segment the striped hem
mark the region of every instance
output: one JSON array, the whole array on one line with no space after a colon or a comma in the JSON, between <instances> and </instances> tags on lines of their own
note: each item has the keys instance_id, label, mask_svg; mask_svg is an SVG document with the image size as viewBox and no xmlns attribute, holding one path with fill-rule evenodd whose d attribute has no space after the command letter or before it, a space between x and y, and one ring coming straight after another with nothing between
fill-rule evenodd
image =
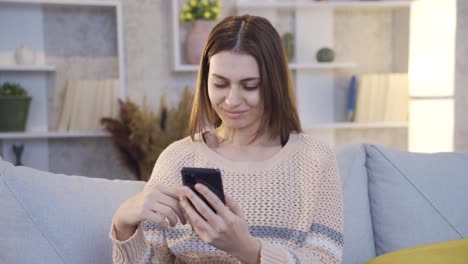
<instances>
[{"instance_id":1,"label":"striped hem","mask_svg":"<svg viewBox=\"0 0 468 264\"><path fill-rule=\"evenodd\" d=\"M329 242L328 239L323 239L319 237L315 236L308 236L306 240L306 245L312 246L316 246L324 249L339 258L343 257L342 256L342 248L338 247L333 243Z\"/></svg>"},{"instance_id":2,"label":"striped hem","mask_svg":"<svg viewBox=\"0 0 468 264\"><path fill-rule=\"evenodd\" d=\"M279 263L277 264L292 263L288 261L288 257L284 255L284 250L278 250L278 248L267 241L263 240L260 240L261 244L260 261L262 263L274 264Z\"/></svg>"}]
</instances>

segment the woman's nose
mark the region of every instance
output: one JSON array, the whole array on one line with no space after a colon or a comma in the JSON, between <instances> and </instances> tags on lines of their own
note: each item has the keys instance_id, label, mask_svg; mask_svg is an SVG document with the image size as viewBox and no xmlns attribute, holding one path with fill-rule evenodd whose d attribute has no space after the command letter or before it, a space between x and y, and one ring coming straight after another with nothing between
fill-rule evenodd
<instances>
[{"instance_id":1,"label":"woman's nose","mask_svg":"<svg viewBox=\"0 0 468 264\"><path fill-rule=\"evenodd\" d=\"M227 96L225 100L225 103L230 106L235 106L240 104L241 102L241 97L239 92L238 89L234 88L231 88L228 95Z\"/></svg>"}]
</instances>

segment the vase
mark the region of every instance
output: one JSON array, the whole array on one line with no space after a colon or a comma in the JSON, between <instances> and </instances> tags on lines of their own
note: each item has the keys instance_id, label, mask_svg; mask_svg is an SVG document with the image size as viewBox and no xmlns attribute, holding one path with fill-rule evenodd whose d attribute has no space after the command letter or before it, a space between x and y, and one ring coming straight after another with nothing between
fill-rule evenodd
<instances>
[{"instance_id":1,"label":"vase","mask_svg":"<svg viewBox=\"0 0 468 264\"><path fill-rule=\"evenodd\" d=\"M24 46L22 46L22 47L16 50L15 57L16 63L19 65L34 65L35 63L35 53L31 50L28 48Z\"/></svg>"},{"instance_id":2,"label":"vase","mask_svg":"<svg viewBox=\"0 0 468 264\"><path fill-rule=\"evenodd\" d=\"M212 28L214 27L214 22L209 20L194 20L192 27L186 38L185 47L186 62L189 64L199 64L203 51L204 47Z\"/></svg>"}]
</instances>

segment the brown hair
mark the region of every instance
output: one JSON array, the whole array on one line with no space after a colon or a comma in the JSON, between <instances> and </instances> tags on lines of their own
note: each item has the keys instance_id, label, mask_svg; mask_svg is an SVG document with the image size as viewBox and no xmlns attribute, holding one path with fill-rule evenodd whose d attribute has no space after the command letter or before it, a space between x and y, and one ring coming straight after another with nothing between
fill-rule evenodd
<instances>
[{"instance_id":1,"label":"brown hair","mask_svg":"<svg viewBox=\"0 0 468 264\"><path fill-rule=\"evenodd\" d=\"M263 110L262 123L253 140L263 133L263 128L267 128L272 139L280 136L282 142L286 142L291 132L302 132L299 117L297 111L294 91L281 38L276 30L267 19L258 16L245 15L241 16L230 16L225 18L213 28L208 38L201 58L193 106L189 126L189 134L193 140L196 133L202 132L209 126L215 128L221 125L221 120L212 107L208 95L208 78L210 57L222 51L235 51L253 56L258 64L260 75L260 94L263 101Z\"/></svg>"}]
</instances>

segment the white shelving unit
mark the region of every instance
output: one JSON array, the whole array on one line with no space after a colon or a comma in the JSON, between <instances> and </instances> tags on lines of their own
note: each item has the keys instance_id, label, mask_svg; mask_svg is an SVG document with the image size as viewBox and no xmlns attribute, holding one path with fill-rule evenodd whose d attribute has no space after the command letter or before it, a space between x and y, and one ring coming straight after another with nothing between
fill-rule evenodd
<instances>
[{"instance_id":1,"label":"white shelving unit","mask_svg":"<svg viewBox=\"0 0 468 264\"><path fill-rule=\"evenodd\" d=\"M326 63L290 63L288 67L292 70L332 70L347 69L356 67L355 63L335 62L333 62L329 63L325 62Z\"/></svg>"},{"instance_id":2,"label":"white shelving unit","mask_svg":"<svg viewBox=\"0 0 468 264\"><path fill-rule=\"evenodd\" d=\"M335 131L339 129L376 129L403 128L407 127L407 123L358 123L336 122L334 111L334 94L335 70L356 67L355 62L338 62L327 64L315 62L315 53L322 47L334 47L334 10L339 9L384 9L409 8L412 2L408 0L364 1L330 1L318 2L301 0L293 1L270 1L248 0L237 0L238 15L247 13L264 17L275 25L280 17L279 13L284 11L293 12L293 25L295 37L295 62L290 64L290 68L294 71L295 84L299 114L305 131L316 134L332 144L334 143Z\"/></svg>"},{"instance_id":3,"label":"white shelving unit","mask_svg":"<svg viewBox=\"0 0 468 264\"><path fill-rule=\"evenodd\" d=\"M179 19L179 15L181 6L179 0L172 1L172 26L174 49L174 53L173 60L174 58L173 67L174 71L179 72L197 72L199 65L185 64L183 56L183 46L184 40L182 35L181 37L181 24ZM275 10L279 8L288 8L290 9L301 8L305 6L310 7L331 7L330 4L301 2L297 2L291 1L278 3L269 1L269 2L254 1L244 2L239 1L236 6L239 8L255 9L252 11L259 11L256 9L261 9L266 8ZM308 70L341 69L353 68L357 64L348 62L318 63L314 61L293 63L289 65L291 70Z\"/></svg>"},{"instance_id":4,"label":"white shelving unit","mask_svg":"<svg viewBox=\"0 0 468 264\"><path fill-rule=\"evenodd\" d=\"M124 57L125 59L124 51L123 24L122 5L120 0L0 0L0 4L5 3L14 4L37 5L50 5L73 6L78 6L111 7L116 9L117 41L119 74L120 98L126 98L125 79L125 64ZM47 65L41 66L37 65L31 66L0 66L0 71L37 71L48 71L54 71L56 67Z\"/></svg>"},{"instance_id":5,"label":"white shelving unit","mask_svg":"<svg viewBox=\"0 0 468 264\"><path fill-rule=\"evenodd\" d=\"M0 65L0 72L54 72L56 68L54 67L56 66L48 65L35 65L31 66L13 65Z\"/></svg>"},{"instance_id":6,"label":"white shelving unit","mask_svg":"<svg viewBox=\"0 0 468 264\"><path fill-rule=\"evenodd\" d=\"M334 47L334 10L339 9L385 9L408 8L412 5L410 0L360 1L355 0L345 1L326 1L322 2L301 0L293 1L283 1L237 0L236 7L239 15L247 13L264 17L268 19L275 25L280 17L278 13L283 11L294 12L294 18L293 25L295 33L295 61L289 64L289 68L293 71L300 118L306 131L317 131L333 144L334 130L341 129L366 129L403 128L407 127L407 123L371 123L367 124L335 122L334 117L334 89L335 70L355 68L357 63L338 61L331 63L318 63L315 58L316 52L323 47ZM174 72L198 72L198 65L189 65L184 63L183 54L183 47L184 37L181 31L179 16L182 0L174 0L172 4L172 17L174 52ZM303 32L312 32L315 34L307 34Z\"/></svg>"},{"instance_id":7,"label":"white shelving unit","mask_svg":"<svg viewBox=\"0 0 468 264\"><path fill-rule=\"evenodd\" d=\"M293 10L297 8L322 8L320 9L328 8L326 9L345 8L347 9L352 8L394 8L409 7L412 1L406 0L396 0L374 1L358 1L354 0L348 1L331 1L317 2L301 0L295 1L265 1L253 0L251 1L238 1L240 2L236 5L241 8L262 9L282 9Z\"/></svg>"},{"instance_id":8,"label":"white shelving unit","mask_svg":"<svg viewBox=\"0 0 468 264\"><path fill-rule=\"evenodd\" d=\"M313 125L309 127L303 128L307 131L317 130L332 129L381 129L386 128L406 128L408 127L408 123L404 122L388 123L390 122L384 123L364 123L344 122L338 122L334 123L324 124L319 124Z\"/></svg>"},{"instance_id":9,"label":"white shelving unit","mask_svg":"<svg viewBox=\"0 0 468 264\"><path fill-rule=\"evenodd\" d=\"M23 158L24 163L28 166L43 170L48 170L49 162L48 155L49 151L48 146L48 139L94 138L110 137L110 134L104 131L77 131L63 132L49 131L49 117L48 108L49 96L47 92L49 85L48 78L54 78L56 67L53 65L33 65L29 66L17 65L0 65L0 81L9 81L18 82L25 86L33 98L30 108L28 119L27 130L24 132L0 133L0 139L2 148L0 153L4 159L13 162L14 158L11 149L13 144L23 144L26 146ZM37 28L42 32L42 7L50 5L57 6L75 6L98 7L106 7L115 8L117 37L117 52L119 76L119 98L126 98L123 35L122 6L121 1L117 0L0 0L0 12L2 7L9 7L14 6L16 10L27 10L28 14L38 14Z\"/></svg>"},{"instance_id":10,"label":"white shelving unit","mask_svg":"<svg viewBox=\"0 0 468 264\"><path fill-rule=\"evenodd\" d=\"M13 132L9 133L0 133L0 140L11 139L48 139L71 138L81 138L94 137L92 138L101 137L110 137L110 133L103 131L89 131L91 132L83 131L57 132L44 132L38 131L36 132L33 131L29 132L21 132L17 133Z\"/></svg>"},{"instance_id":11,"label":"white shelving unit","mask_svg":"<svg viewBox=\"0 0 468 264\"><path fill-rule=\"evenodd\" d=\"M292 70L314 70L335 69L345 69L352 68L356 67L356 64L352 63L290 63L288 67ZM175 71L180 72L197 72L199 66L197 65L180 65L176 66Z\"/></svg>"}]
</instances>

